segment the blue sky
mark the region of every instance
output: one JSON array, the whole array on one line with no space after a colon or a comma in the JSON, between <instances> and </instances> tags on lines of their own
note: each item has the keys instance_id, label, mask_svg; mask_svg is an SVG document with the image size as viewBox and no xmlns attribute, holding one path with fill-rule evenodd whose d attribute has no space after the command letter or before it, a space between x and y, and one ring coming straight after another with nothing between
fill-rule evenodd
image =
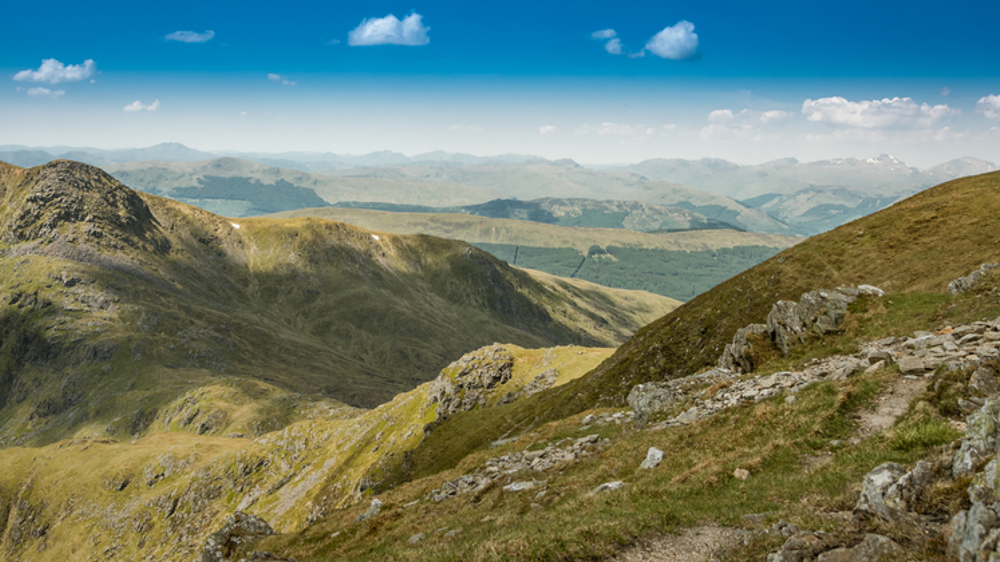
<instances>
[{"instance_id":1,"label":"blue sky","mask_svg":"<svg viewBox=\"0 0 1000 562\"><path fill-rule=\"evenodd\" d=\"M721 157L747 164L790 155L805 160L890 153L916 165L932 165L964 154L1000 162L1000 48L994 34L1000 3L957 1L946 5L910 2L709 2L689 3L527 2L479 3L412 0L408 2L320 3L175 2L165 5L107 2L18 3L4 8L8 26L0 40L0 144L124 147L175 141L203 150L367 152L386 149L412 154L439 149L485 154L517 152L596 163L631 162L654 157Z\"/></svg>"}]
</instances>

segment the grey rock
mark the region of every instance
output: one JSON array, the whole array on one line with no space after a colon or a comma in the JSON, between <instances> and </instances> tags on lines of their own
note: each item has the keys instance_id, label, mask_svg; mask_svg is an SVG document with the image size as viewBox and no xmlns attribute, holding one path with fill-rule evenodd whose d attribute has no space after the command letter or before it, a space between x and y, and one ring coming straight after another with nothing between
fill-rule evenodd
<instances>
[{"instance_id":1,"label":"grey rock","mask_svg":"<svg viewBox=\"0 0 1000 562\"><path fill-rule=\"evenodd\" d=\"M997 381L996 374L992 368L982 366L976 369L970 379L970 386L978 392L987 396L995 396L1000 395L1000 385Z\"/></svg>"},{"instance_id":2,"label":"grey rock","mask_svg":"<svg viewBox=\"0 0 1000 562\"><path fill-rule=\"evenodd\" d=\"M782 546L779 550L768 555L767 562L804 562L808 560L812 560L815 551L821 548L821 541L820 537L813 533L807 532L800 532L791 536Z\"/></svg>"},{"instance_id":3,"label":"grey rock","mask_svg":"<svg viewBox=\"0 0 1000 562\"><path fill-rule=\"evenodd\" d=\"M946 550L946 555L949 560L958 560L960 556L961 548L964 538L968 512L965 509L955 514L947 525L951 532Z\"/></svg>"},{"instance_id":4,"label":"grey rock","mask_svg":"<svg viewBox=\"0 0 1000 562\"><path fill-rule=\"evenodd\" d=\"M379 514L383 505L380 499L375 498L372 501L368 509L362 514L358 516L355 520L355 522L363 521L371 518Z\"/></svg>"},{"instance_id":5,"label":"grey rock","mask_svg":"<svg viewBox=\"0 0 1000 562\"><path fill-rule=\"evenodd\" d=\"M412 544L410 545L416 544L424 540L425 539L425 535L423 533L419 533L412 536L408 539L408 544Z\"/></svg>"},{"instance_id":6,"label":"grey rock","mask_svg":"<svg viewBox=\"0 0 1000 562\"><path fill-rule=\"evenodd\" d=\"M668 409L683 398L670 383L645 383L634 386L627 397L627 402L637 415L644 418L652 414Z\"/></svg>"},{"instance_id":7,"label":"grey rock","mask_svg":"<svg viewBox=\"0 0 1000 562\"><path fill-rule=\"evenodd\" d=\"M772 306L767 319L767 327L769 335L785 356L789 354L790 349L803 341L806 331L806 327L802 321L799 311L799 304L791 301L779 301Z\"/></svg>"},{"instance_id":8,"label":"grey rock","mask_svg":"<svg viewBox=\"0 0 1000 562\"><path fill-rule=\"evenodd\" d=\"M649 447L646 458L641 464L639 468L642 469L652 469L662 462L664 456L664 452L655 447Z\"/></svg>"},{"instance_id":9,"label":"grey rock","mask_svg":"<svg viewBox=\"0 0 1000 562\"><path fill-rule=\"evenodd\" d=\"M821 289L804 293L799 302L799 312L801 320L805 327L819 335L823 335L838 332L850 305L858 296L846 294L840 290L829 290Z\"/></svg>"},{"instance_id":10,"label":"grey rock","mask_svg":"<svg viewBox=\"0 0 1000 562\"><path fill-rule=\"evenodd\" d=\"M996 526L998 521L996 513L989 507L979 502L974 502L972 506L967 513L963 532L961 538L961 542L958 548L958 561L963 562L976 562L980 546L991 530Z\"/></svg>"},{"instance_id":11,"label":"grey rock","mask_svg":"<svg viewBox=\"0 0 1000 562\"><path fill-rule=\"evenodd\" d=\"M726 345L723 353L718 362L718 367L741 373L751 373L755 368L750 353L752 345L747 336L754 334L768 334L768 326L764 324L751 324L736 331L731 343Z\"/></svg>"},{"instance_id":12,"label":"grey rock","mask_svg":"<svg viewBox=\"0 0 1000 562\"><path fill-rule=\"evenodd\" d=\"M905 555L902 547L887 537L875 534L867 534L861 543L850 549L840 548L822 554L817 558L817 562L878 562L888 560L899 560Z\"/></svg>"},{"instance_id":13,"label":"grey rock","mask_svg":"<svg viewBox=\"0 0 1000 562\"><path fill-rule=\"evenodd\" d=\"M593 494L598 494L604 492L621 490L624 486L626 484L622 481L613 481L611 482L603 483L591 492Z\"/></svg>"},{"instance_id":14,"label":"grey rock","mask_svg":"<svg viewBox=\"0 0 1000 562\"><path fill-rule=\"evenodd\" d=\"M863 511L873 511L877 506L886 504L887 493L906 472L904 466L891 462L887 462L876 467L866 475L862 485L861 495L855 508Z\"/></svg>"},{"instance_id":15,"label":"grey rock","mask_svg":"<svg viewBox=\"0 0 1000 562\"><path fill-rule=\"evenodd\" d=\"M959 450L954 453L952 461L952 474L956 477L966 476L972 474L974 466L984 459L996 452L996 438L999 424L997 419L1000 414L1000 400L987 400L985 405L966 419L966 437L962 442Z\"/></svg>"},{"instance_id":16,"label":"grey rock","mask_svg":"<svg viewBox=\"0 0 1000 562\"><path fill-rule=\"evenodd\" d=\"M443 536L446 538L451 538L456 536L460 534L462 532L458 529L454 529L449 531Z\"/></svg>"},{"instance_id":17,"label":"grey rock","mask_svg":"<svg viewBox=\"0 0 1000 562\"><path fill-rule=\"evenodd\" d=\"M899 369L902 374L921 374L925 372L926 368L924 364L924 360L919 357L911 355L904 355L899 360Z\"/></svg>"},{"instance_id":18,"label":"grey rock","mask_svg":"<svg viewBox=\"0 0 1000 562\"><path fill-rule=\"evenodd\" d=\"M533 481L520 481L509 484L503 487L503 490L507 492L514 492L526 490L534 488L537 484Z\"/></svg>"},{"instance_id":19,"label":"grey rock","mask_svg":"<svg viewBox=\"0 0 1000 562\"><path fill-rule=\"evenodd\" d=\"M428 392L428 406L437 405L437 415L440 420L460 411L466 411L486 405L491 390L505 383L511 378L514 359L512 354L505 348L497 343L467 354L441 371L438 377L432 382Z\"/></svg>"},{"instance_id":20,"label":"grey rock","mask_svg":"<svg viewBox=\"0 0 1000 562\"><path fill-rule=\"evenodd\" d=\"M980 268L974 271L967 276L956 279L950 283L947 288L949 293L953 296L963 293L974 287L976 283L986 272L1000 267L1000 262L995 263L990 263L982 264Z\"/></svg>"},{"instance_id":21,"label":"grey rock","mask_svg":"<svg viewBox=\"0 0 1000 562\"><path fill-rule=\"evenodd\" d=\"M255 541L266 536L274 534L274 531L266 521L254 515L241 512L237 512L228 518L222 528L209 536L206 540L201 557L202 562L229 562L231 555L235 554L238 548L245 543Z\"/></svg>"}]
</instances>

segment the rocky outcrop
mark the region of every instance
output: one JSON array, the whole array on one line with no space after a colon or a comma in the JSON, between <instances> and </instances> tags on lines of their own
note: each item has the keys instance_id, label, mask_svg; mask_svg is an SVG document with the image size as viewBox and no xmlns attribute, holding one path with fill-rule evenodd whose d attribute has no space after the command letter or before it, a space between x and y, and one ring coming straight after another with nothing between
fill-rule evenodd
<instances>
[{"instance_id":1,"label":"rocky outcrop","mask_svg":"<svg viewBox=\"0 0 1000 562\"><path fill-rule=\"evenodd\" d=\"M706 385L728 380L735 376L733 372L723 369L713 369L701 373L664 382L646 383L634 386L627 397L627 402L640 420L645 420L652 414L667 410L690 397L691 392Z\"/></svg>"},{"instance_id":2,"label":"rocky outcrop","mask_svg":"<svg viewBox=\"0 0 1000 562\"><path fill-rule=\"evenodd\" d=\"M513 370L514 357L508 350L498 343L467 354L444 369L430 385L428 397L428 405L437 405L437 419L443 419L454 413L470 410L487 405L491 391L510 380Z\"/></svg>"},{"instance_id":3,"label":"rocky outcrop","mask_svg":"<svg viewBox=\"0 0 1000 562\"><path fill-rule=\"evenodd\" d=\"M973 271L970 275L958 278L948 284L947 290L952 296L956 296L969 290L974 287L978 280L988 271L1000 268L1000 262L982 264L980 269Z\"/></svg>"},{"instance_id":4,"label":"rocky outcrop","mask_svg":"<svg viewBox=\"0 0 1000 562\"><path fill-rule=\"evenodd\" d=\"M751 324L738 330L731 343L726 345L724 351L717 364L718 368L732 371L749 373L754 370L752 349L754 344L750 337L754 335L770 333L768 325L762 324Z\"/></svg>"},{"instance_id":5,"label":"rocky outcrop","mask_svg":"<svg viewBox=\"0 0 1000 562\"><path fill-rule=\"evenodd\" d=\"M236 512L227 519L223 527L207 537L201 558L202 562L229 562L234 554L238 554L238 549L244 544L258 540L266 536L274 534L274 531L266 521L254 515L241 512Z\"/></svg>"}]
</instances>

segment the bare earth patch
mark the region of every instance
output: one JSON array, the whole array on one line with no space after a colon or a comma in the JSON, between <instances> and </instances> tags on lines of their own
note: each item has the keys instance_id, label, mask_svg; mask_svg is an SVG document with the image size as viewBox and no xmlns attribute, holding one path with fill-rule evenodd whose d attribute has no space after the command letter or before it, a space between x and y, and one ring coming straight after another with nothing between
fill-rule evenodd
<instances>
[{"instance_id":1,"label":"bare earth patch","mask_svg":"<svg viewBox=\"0 0 1000 562\"><path fill-rule=\"evenodd\" d=\"M708 560L714 551L735 547L752 533L742 529L706 525L684 529L679 534L654 537L645 539L623 551L610 560L614 562L698 562Z\"/></svg>"},{"instance_id":2,"label":"bare earth patch","mask_svg":"<svg viewBox=\"0 0 1000 562\"><path fill-rule=\"evenodd\" d=\"M875 400L874 408L861 411L858 417L859 426L854 440L860 441L868 438L892 426L896 419L906 412L911 399L925 390L927 381L925 378L910 379L903 377L899 377L881 394Z\"/></svg>"}]
</instances>

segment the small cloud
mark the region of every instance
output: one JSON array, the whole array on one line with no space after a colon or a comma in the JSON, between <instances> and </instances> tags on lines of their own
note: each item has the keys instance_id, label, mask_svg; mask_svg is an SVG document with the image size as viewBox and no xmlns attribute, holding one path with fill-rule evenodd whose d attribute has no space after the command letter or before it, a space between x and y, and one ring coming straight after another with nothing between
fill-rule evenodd
<instances>
[{"instance_id":1,"label":"small cloud","mask_svg":"<svg viewBox=\"0 0 1000 562\"><path fill-rule=\"evenodd\" d=\"M616 55L623 55L623 46L621 40L618 38L615 29L607 29L596 31L591 34L592 39L601 41L605 41L605 49L609 54ZM629 53L629 56L634 58L635 55Z\"/></svg>"},{"instance_id":2,"label":"small cloud","mask_svg":"<svg viewBox=\"0 0 1000 562\"><path fill-rule=\"evenodd\" d=\"M122 109L126 112L137 112L141 111L154 112L158 110L160 106L160 101L157 99L152 103L148 105L144 105L138 100L134 101L133 103L126 106Z\"/></svg>"},{"instance_id":3,"label":"small cloud","mask_svg":"<svg viewBox=\"0 0 1000 562\"><path fill-rule=\"evenodd\" d=\"M829 97L816 100L806 99L803 104L802 113L809 121L822 122L859 128L886 128L901 127L905 128L928 127L947 117L956 116L959 112L944 104L932 106L926 103L918 104L910 98L887 98L880 100L866 100L853 102L841 97Z\"/></svg>"},{"instance_id":4,"label":"small cloud","mask_svg":"<svg viewBox=\"0 0 1000 562\"><path fill-rule=\"evenodd\" d=\"M608 41L605 45L605 50L610 54L614 55L618 55L622 54L622 47L620 39L615 38Z\"/></svg>"},{"instance_id":5,"label":"small cloud","mask_svg":"<svg viewBox=\"0 0 1000 562\"><path fill-rule=\"evenodd\" d=\"M763 130L794 118L794 113L778 110L761 111L745 109L737 113L729 109L713 110L708 116L709 125L701 129L700 134L703 138L742 139L747 139L755 141L764 140Z\"/></svg>"},{"instance_id":6,"label":"small cloud","mask_svg":"<svg viewBox=\"0 0 1000 562\"><path fill-rule=\"evenodd\" d=\"M38 70L24 70L16 73L13 78L15 81L42 82L52 84L79 81L89 78L96 72L96 64L91 58L78 65L66 65L55 59L44 59Z\"/></svg>"},{"instance_id":7,"label":"small cloud","mask_svg":"<svg viewBox=\"0 0 1000 562\"><path fill-rule=\"evenodd\" d=\"M593 126L585 124L575 130L578 135L584 135L593 133L602 136L629 138L639 138L651 136L656 132L654 128L643 125L632 125L610 122L606 122L598 126Z\"/></svg>"},{"instance_id":8,"label":"small cloud","mask_svg":"<svg viewBox=\"0 0 1000 562\"><path fill-rule=\"evenodd\" d=\"M66 92L63 90L52 90L42 87L31 88L27 89L20 87L16 89L19 92L26 92L27 96L38 97L44 97L57 98L63 96Z\"/></svg>"},{"instance_id":9,"label":"small cloud","mask_svg":"<svg viewBox=\"0 0 1000 562\"><path fill-rule=\"evenodd\" d=\"M545 126L540 126L539 129L540 134L547 134L556 131L556 126L552 125L543 125Z\"/></svg>"},{"instance_id":10,"label":"small cloud","mask_svg":"<svg viewBox=\"0 0 1000 562\"><path fill-rule=\"evenodd\" d=\"M607 40L615 38L617 35L615 29L607 29L596 31L591 34L591 38L598 40Z\"/></svg>"},{"instance_id":11,"label":"small cloud","mask_svg":"<svg viewBox=\"0 0 1000 562\"><path fill-rule=\"evenodd\" d=\"M182 31L178 30L165 36L165 41L175 41L187 43L204 43L214 38L215 34L213 30L207 30L203 33L200 33L192 31Z\"/></svg>"},{"instance_id":12,"label":"small cloud","mask_svg":"<svg viewBox=\"0 0 1000 562\"><path fill-rule=\"evenodd\" d=\"M942 87L939 91L939 94L943 97L948 96L952 93L951 92L950 88L946 87Z\"/></svg>"},{"instance_id":13,"label":"small cloud","mask_svg":"<svg viewBox=\"0 0 1000 562\"><path fill-rule=\"evenodd\" d=\"M991 119L1000 119L1000 95L996 95L990 94L978 100L976 107L976 111Z\"/></svg>"},{"instance_id":14,"label":"small cloud","mask_svg":"<svg viewBox=\"0 0 1000 562\"><path fill-rule=\"evenodd\" d=\"M288 80L288 79L277 74L269 73L267 76L268 80L271 81L277 82L283 85L294 86L296 85L296 82Z\"/></svg>"},{"instance_id":15,"label":"small cloud","mask_svg":"<svg viewBox=\"0 0 1000 562\"><path fill-rule=\"evenodd\" d=\"M690 59L696 55L699 43L697 34L693 32L696 26L690 22L683 20L673 26L665 28L657 34L646 44L645 49L662 58L676 60Z\"/></svg>"},{"instance_id":16,"label":"small cloud","mask_svg":"<svg viewBox=\"0 0 1000 562\"><path fill-rule=\"evenodd\" d=\"M360 25L348 33L348 45L353 46L368 46L389 44L411 46L421 46L429 43L429 38L427 34L430 28L422 24L422 15L413 13L401 21L391 14L383 18L371 18L363 20Z\"/></svg>"},{"instance_id":17,"label":"small cloud","mask_svg":"<svg viewBox=\"0 0 1000 562\"><path fill-rule=\"evenodd\" d=\"M332 39L328 41L325 43L328 45L334 45L339 44L342 42L338 39Z\"/></svg>"},{"instance_id":18,"label":"small cloud","mask_svg":"<svg viewBox=\"0 0 1000 562\"><path fill-rule=\"evenodd\" d=\"M448 127L450 131L457 132L470 132L477 133L483 130L481 126L471 125L453 124Z\"/></svg>"}]
</instances>

